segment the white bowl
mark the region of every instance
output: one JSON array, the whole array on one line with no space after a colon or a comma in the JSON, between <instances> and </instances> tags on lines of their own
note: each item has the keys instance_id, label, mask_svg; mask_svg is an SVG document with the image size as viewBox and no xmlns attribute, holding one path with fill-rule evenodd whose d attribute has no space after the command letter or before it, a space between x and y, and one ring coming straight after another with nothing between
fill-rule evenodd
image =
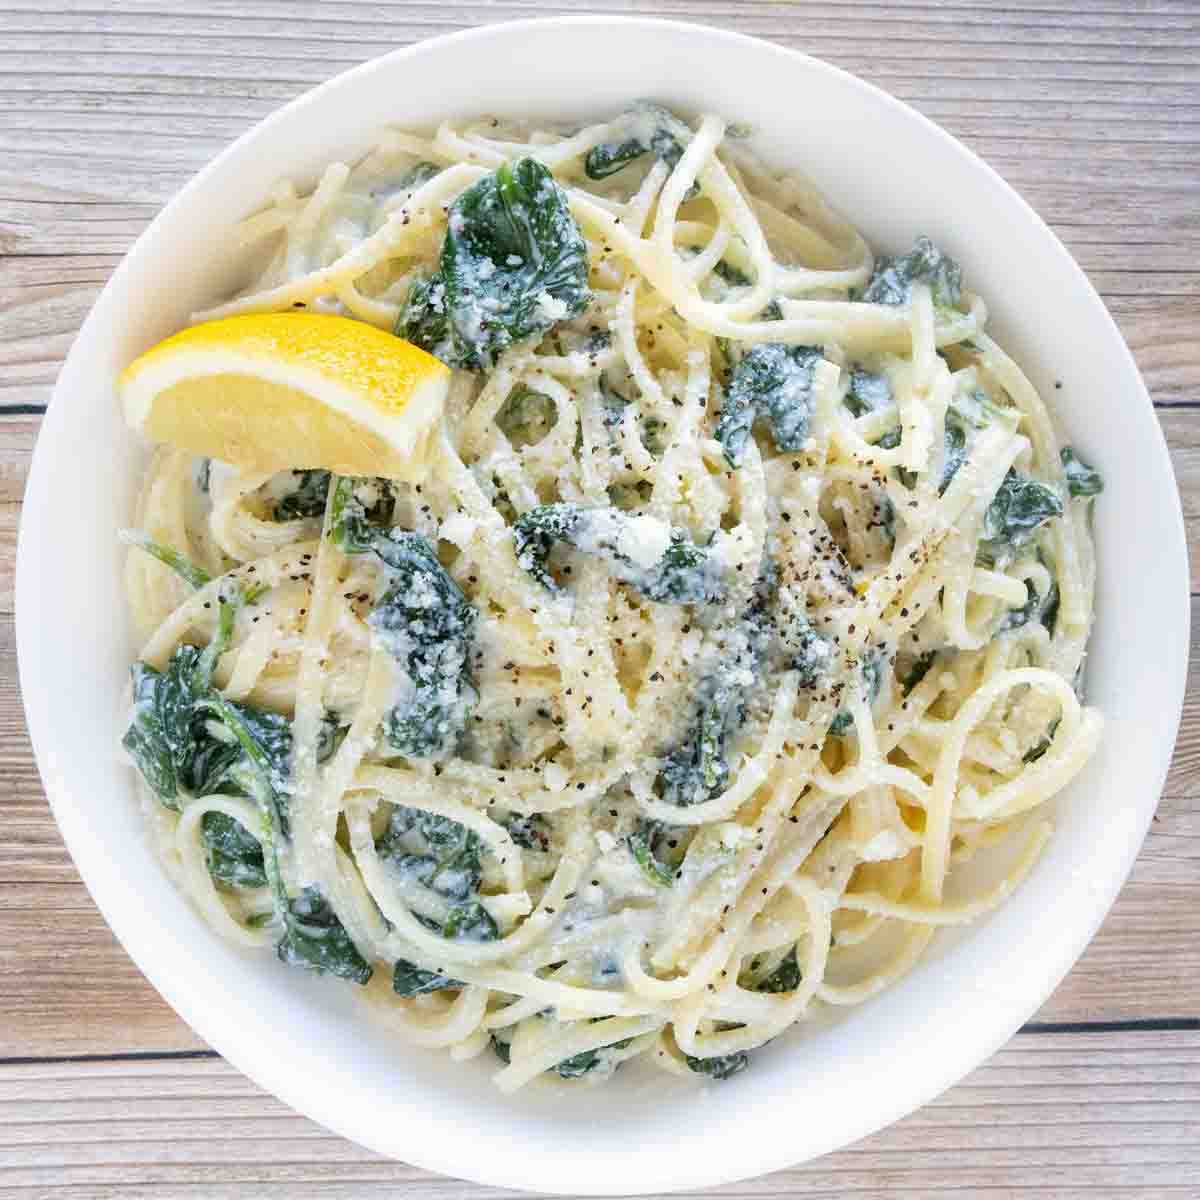
<instances>
[{"instance_id":1,"label":"white bowl","mask_svg":"<svg viewBox=\"0 0 1200 1200\"><path fill-rule=\"evenodd\" d=\"M1188 641L1188 579L1181 510L1165 444L1132 358L1095 292L1054 235L997 175L937 127L891 97L832 67L780 47L708 28L638 19L580 17L492 26L408 47L339 76L272 115L219 156L168 205L121 264L88 318L63 369L34 455L20 535L17 578L19 663L29 726L51 806L85 882L127 952L184 1019L226 1059L297 1109L352 1140L423 1167L484 1183L573 1194L657 1192L716 1184L787 1166L852 1142L924 1104L996 1050L1049 995L1100 924L1131 866L1162 788L1181 708ZM118 702L135 649L126 628L115 530L128 519L140 458L114 401L113 378L124 364L238 281L226 231L260 205L281 176L308 181L328 160L361 154L385 123L414 124L481 111L578 117L607 113L646 93L690 111L712 110L757 128L759 148L780 165L801 165L876 244L898 249L926 231L962 262L969 284L988 300L996 334L1058 408L1073 439L1104 474L1107 489L1096 505L1099 613L1088 671L1090 696L1108 718L1098 755L1060 801L1058 833L1030 879L1001 910L957 940L943 940L909 978L865 1006L757 1053L750 1072L707 1087L654 1072L619 1077L606 1088L530 1089L506 1100L485 1080L491 1062L462 1063L402 1045L371 1022L350 986L283 967L270 954L244 955L217 939L162 874L144 838L130 769L118 760Z\"/></svg>"}]
</instances>

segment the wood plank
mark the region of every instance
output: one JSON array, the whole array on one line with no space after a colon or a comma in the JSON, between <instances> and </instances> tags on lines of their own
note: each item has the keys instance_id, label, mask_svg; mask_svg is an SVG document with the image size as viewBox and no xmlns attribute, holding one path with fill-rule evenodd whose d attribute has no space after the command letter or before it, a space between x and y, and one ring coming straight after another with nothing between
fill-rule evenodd
<instances>
[{"instance_id":1,"label":"wood plank","mask_svg":"<svg viewBox=\"0 0 1200 1200\"><path fill-rule=\"evenodd\" d=\"M119 261L119 254L86 254L64 257L52 255L0 259L0 406L47 404L62 363L81 324ZM118 250L122 254L149 218L151 212L135 221L130 232L119 239ZM3 214L4 202L0 199L0 244L12 242L17 236ZM41 245L50 234L46 226L39 226L35 235ZM54 218L45 212L41 220L53 222Z\"/></svg>"},{"instance_id":2,"label":"wood plank","mask_svg":"<svg viewBox=\"0 0 1200 1200\"><path fill-rule=\"evenodd\" d=\"M1200 412L1194 409L1163 409L1157 413L1167 442L1180 495L1188 547L1191 587L1192 594L1200 592Z\"/></svg>"},{"instance_id":3,"label":"wood plank","mask_svg":"<svg viewBox=\"0 0 1200 1200\"><path fill-rule=\"evenodd\" d=\"M1200 1033L1020 1035L957 1087L918 1113L853 1146L800 1167L700 1194L704 1196L772 1200L799 1196L872 1200L969 1195L974 1200L1010 1200L1015 1196L1061 1200L1147 1200L1195 1194L1193 1184L1200 1175ZM359 1148L292 1112L216 1059L106 1063L59 1063L0 1067L0 1194L96 1200L145 1195L160 1200L189 1196L320 1197L397 1195L417 1200L454 1194L498 1198L512 1193L447 1181Z\"/></svg>"},{"instance_id":4,"label":"wood plank","mask_svg":"<svg viewBox=\"0 0 1200 1200\"><path fill-rule=\"evenodd\" d=\"M1174 404L1200 398L1200 315L1200 229L1194 220L1200 187L1200 25L1193 10L1140 10L1136 22L1095 4L1073 13L1030 4L999 12L984 4L808 4L802 29L784 4L680 0L651 5L609 0L592 10L645 10L717 23L804 49L882 85L936 118L1000 169L1053 225L1114 308L1157 400ZM460 26L574 8L521 2L455 5L339 3L336 7L265 0L250 12L233 0L195 12L151 3L125 3L116 12L69 4L48 12L25 0L7 17L0 71L0 249L14 256L0 266L0 404L45 403L69 342L108 273L160 204L221 147L273 108L329 74L401 44Z\"/></svg>"},{"instance_id":5,"label":"wood plank","mask_svg":"<svg viewBox=\"0 0 1200 1200\"><path fill-rule=\"evenodd\" d=\"M7 983L0 991L0 1056L190 1049L202 1045L148 985L109 932L78 877L46 805L19 708L11 619L0 620L0 974ZM1070 975L1037 1014L1036 1021L1107 1021L1200 1016L1200 655L1193 652L1187 704L1175 762L1160 809L1130 879L1101 930ZM1200 644L1200 611L1192 635Z\"/></svg>"},{"instance_id":6,"label":"wood plank","mask_svg":"<svg viewBox=\"0 0 1200 1200\"><path fill-rule=\"evenodd\" d=\"M1151 297L1113 297L1107 297L1108 306L1131 349L1154 403L1161 405L1197 404L1200 398L1200 306L1193 300L1168 299Z\"/></svg>"},{"instance_id":7,"label":"wood plank","mask_svg":"<svg viewBox=\"0 0 1200 1200\"><path fill-rule=\"evenodd\" d=\"M20 512L20 504L15 502L0 502L0 615L9 618L14 611L14 582L17 536ZM21 471L17 471L17 478L21 477ZM0 463L4 459L0 454Z\"/></svg>"},{"instance_id":8,"label":"wood plank","mask_svg":"<svg viewBox=\"0 0 1200 1200\"><path fill-rule=\"evenodd\" d=\"M0 509L21 504L23 497L31 456L41 422L40 416L16 416L8 414L0 406ZM10 587L13 568L10 558L0 548L0 611L12 611L5 608L2 596L5 583ZM0 529L5 524L0 515Z\"/></svg>"},{"instance_id":9,"label":"wood plank","mask_svg":"<svg viewBox=\"0 0 1200 1200\"><path fill-rule=\"evenodd\" d=\"M1173 758L1164 787L1164 797L1200 797L1200 596L1194 595L1191 602L1191 627L1188 669L1183 710Z\"/></svg>"},{"instance_id":10,"label":"wood plank","mask_svg":"<svg viewBox=\"0 0 1200 1200\"><path fill-rule=\"evenodd\" d=\"M44 403L70 341L112 267L163 201L224 144L273 107L338 68L448 26L439 6L388 5L339 4L336 18L308 5L299 19L288 4L193 14L134 8L113 13L21 11L11 17L7 46L16 66L0 69L0 248L14 256L0 266L0 404ZM1191 49L1194 25L1155 12L1158 27L1127 29L1108 12L1091 13L1064 47L1060 16L1023 7L1000 26L1015 35L997 38L997 21L984 9L948 29L942 8L909 4L858 13L839 5L817 7L829 20L806 20L803 38L778 4L671 4L661 10L717 21L818 53L910 99L990 159L1050 221L1113 306L1157 400L1171 404L1197 399L1200 364L1196 295L1200 294L1200 232L1194 220L1200 179L1200 70ZM459 5L452 24L529 15L528 4ZM1183 87L1184 101L1172 106L1162 88ZM1062 102L1057 108L1036 107L1037 99ZM1129 73L1137 87L1119 86Z\"/></svg>"},{"instance_id":11,"label":"wood plank","mask_svg":"<svg viewBox=\"0 0 1200 1200\"><path fill-rule=\"evenodd\" d=\"M5 939L0 962L5 981L1 1011L0 1056L33 1056L205 1049L204 1044L147 982L116 941L78 877L66 884L0 881L0 935ZM43 803L40 813L14 812L14 838L45 834L48 814ZM8 871L9 846L0 851L0 871ZM0 1197L3 1193L3 1176L0 1172Z\"/></svg>"}]
</instances>

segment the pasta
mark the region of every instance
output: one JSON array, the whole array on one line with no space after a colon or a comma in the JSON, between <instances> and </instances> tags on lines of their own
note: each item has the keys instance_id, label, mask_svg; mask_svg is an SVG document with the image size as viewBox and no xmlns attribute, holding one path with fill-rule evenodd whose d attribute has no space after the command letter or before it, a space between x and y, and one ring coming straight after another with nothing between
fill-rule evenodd
<instances>
[{"instance_id":1,"label":"pasta","mask_svg":"<svg viewBox=\"0 0 1200 1200\"><path fill-rule=\"evenodd\" d=\"M904 256L882 260L798 172L769 170L716 115L691 123L646 105L584 129L486 120L444 123L431 137L390 131L361 163L330 165L309 196L285 186L239 229L236 251L258 267L252 287L196 319L293 309L343 314L408 336L456 366L443 422L414 481L340 479L316 469L259 475L159 446L142 485L126 577L132 618L143 639L127 746L146 777L150 823L169 871L223 937L353 981L397 1035L464 1060L494 1049L497 1085L508 1092L544 1075L602 1080L630 1058L719 1079L743 1069L750 1053L823 1007L862 1003L911 969L939 927L969 923L1003 902L1034 864L1051 831L1042 807L1083 767L1101 735L1102 717L1079 699L1095 582L1088 509L1100 479L1068 446L1036 388L987 332L984 301L962 289L958 266L924 237ZM489 186L508 171L504 221L534 229L540 259L478 257ZM183 747L157 776L152 751L171 717L159 700L168 680L195 697ZM978 854L1016 842L1000 881L972 898L953 888L954 872ZM585 279L577 294L542 283L518 316L500 303L536 268L538 280Z\"/></svg>"}]
</instances>

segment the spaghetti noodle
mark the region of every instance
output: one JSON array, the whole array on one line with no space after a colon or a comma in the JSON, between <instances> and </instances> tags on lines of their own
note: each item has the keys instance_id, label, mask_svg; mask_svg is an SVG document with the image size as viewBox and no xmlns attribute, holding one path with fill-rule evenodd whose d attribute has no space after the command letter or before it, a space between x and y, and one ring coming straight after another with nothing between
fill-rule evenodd
<instances>
[{"instance_id":1,"label":"spaghetti noodle","mask_svg":"<svg viewBox=\"0 0 1200 1200\"><path fill-rule=\"evenodd\" d=\"M1078 698L1092 616L1094 571L1088 507L1099 480L1063 443L1052 415L1020 368L986 335L983 300L961 289L957 265L922 238L908 255L881 260L799 173L767 170L715 115L693 123L644 105L611 121L568 131L492 120L443 124L431 138L390 131L360 164L332 164L310 196L285 187L239 230L238 250L261 268L250 289L199 318L294 308L336 312L419 338L413 298L424 288L433 318L463 195L514 161L546 167L586 251L587 296L574 307L542 292L529 333L459 366L420 482L337 480L316 471L252 474L159 447L135 513L139 536L200 568L186 581L157 558L131 552L126 580L148 688L209 646L213 697L197 703L203 744L171 799L146 804L166 863L206 919L226 937L353 980L399 1035L466 1059L493 1047L505 1091L547 1073L600 1080L632 1057L720 1079L741 1069L749 1053L823 1006L860 1003L913 967L938 926L968 923L1002 902L1034 863L1051 829L1038 810L1077 774L1097 744L1102 718ZM954 868L1013 833L1025 848L1003 880L973 900L946 897ZM271 781L278 809L264 821L245 762L246 738L279 751Z\"/></svg>"}]
</instances>

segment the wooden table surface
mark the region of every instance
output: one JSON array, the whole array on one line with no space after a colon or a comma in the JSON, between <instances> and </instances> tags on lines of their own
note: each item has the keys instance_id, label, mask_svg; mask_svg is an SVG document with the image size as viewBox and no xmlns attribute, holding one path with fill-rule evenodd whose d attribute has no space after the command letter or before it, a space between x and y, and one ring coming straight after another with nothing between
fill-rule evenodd
<instances>
[{"instance_id":1,"label":"wooden table surface","mask_svg":"<svg viewBox=\"0 0 1200 1200\"><path fill-rule=\"evenodd\" d=\"M12 564L27 461L59 367L86 312L126 249L168 197L221 147L280 104L335 73L399 45L465 26L585 7L522 2L470 3L114 0L0 0L0 980L0 1197L435 1195L474 1198L490 1191L437 1178L359 1149L287 1110L207 1050L144 980L112 937L79 879L48 811L22 720L13 647ZM648 11L734 28L811 52L882 86L943 125L1002 172L1054 228L1096 284L1131 345L1156 404L1182 490L1196 597L1200 527L1200 2L1124 0L952 0L829 0L804 4L664 0L587 4L587 10ZM1177 752L1153 827L1126 887L1090 949L1030 1025L960 1086L898 1125L817 1162L712 1194L756 1196L1150 1198L1200 1195L1200 680L1193 672Z\"/></svg>"}]
</instances>

